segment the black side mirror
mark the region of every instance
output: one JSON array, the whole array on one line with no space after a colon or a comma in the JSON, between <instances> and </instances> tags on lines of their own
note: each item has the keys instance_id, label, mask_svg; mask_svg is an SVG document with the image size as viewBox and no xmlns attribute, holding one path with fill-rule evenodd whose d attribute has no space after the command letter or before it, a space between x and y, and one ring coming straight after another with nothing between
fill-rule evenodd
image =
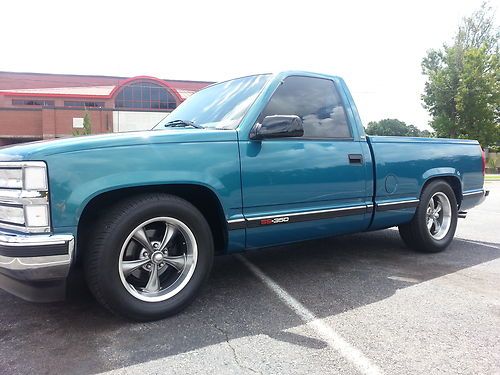
<instances>
[{"instance_id":1,"label":"black side mirror","mask_svg":"<svg viewBox=\"0 0 500 375\"><path fill-rule=\"evenodd\" d=\"M250 133L250 139L254 140L258 140L274 138L293 137L301 137L304 133L303 126L301 118L295 115L276 115L272 116L266 116L261 123L254 124L255 125Z\"/></svg>"}]
</instances>

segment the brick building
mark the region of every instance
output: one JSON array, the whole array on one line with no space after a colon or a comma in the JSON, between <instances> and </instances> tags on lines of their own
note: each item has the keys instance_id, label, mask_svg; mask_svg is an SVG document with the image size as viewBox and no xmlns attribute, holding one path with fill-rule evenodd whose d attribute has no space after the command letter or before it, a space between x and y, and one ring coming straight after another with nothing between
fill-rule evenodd
<instances>
[{"instance_id":1,"label":"brick building","mask_svg":"<svg viewBox=\"0 0 500 375\"><path fill-rule=\"evenodd\" d=\"M91 118L92 133L118 132L136 130L149 129L180 104L185 99L212 82L171 80L159 79L154 77L140 76L131 78L123 77L27 73L0 72L0 145L28 141L71 136L74 130L82 126L86 110Z\"/></svg>"}]
</instances>

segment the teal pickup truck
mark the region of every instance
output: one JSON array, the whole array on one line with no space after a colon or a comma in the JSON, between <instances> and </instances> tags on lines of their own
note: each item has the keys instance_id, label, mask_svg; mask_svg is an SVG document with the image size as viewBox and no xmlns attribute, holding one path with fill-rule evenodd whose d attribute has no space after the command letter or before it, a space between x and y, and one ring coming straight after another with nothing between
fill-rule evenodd
<instances>
[{"instance_id":1,"label":"teal pickup truck","mask_svg":"<svg viewBox=\"0 0 500 375\"><path fill-rule=\"evenodd\" d=\"M215 84L193 95L150 131L91 136L32 143L0 149L0 287L27 300L48 301L64 298L70 277L82 270L88 285L97 300L113 312L134 320L158 319L179 311L191 302L208 277L215 254L229 253L335 235L382 229L397 226L404 242L413 249L424 252L437 252L445 249L453 239L458 218L484 199L484 156L477 141L366 136L353 100L343 80L338 77L302 72L284 72L250 76Z\"/></svg>"}]
</instances>

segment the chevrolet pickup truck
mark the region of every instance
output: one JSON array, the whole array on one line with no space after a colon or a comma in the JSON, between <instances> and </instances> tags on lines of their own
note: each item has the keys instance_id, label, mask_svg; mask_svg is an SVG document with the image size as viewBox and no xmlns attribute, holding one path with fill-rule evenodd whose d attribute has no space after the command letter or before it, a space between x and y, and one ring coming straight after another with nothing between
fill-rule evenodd
<instances>
[{"instance_id":1,"label":"chevrolet pickup truck","mask_svg":"<svg viewBox=\"0 0 500 375\"><path fill-rule=\"evenodd\" d=\"M144 321L162 318L180 311L192 301L208 277L215 255L242 251L336 235L376 230L397 226L406 246L422 252L444 251L454 237L458 217L484 199L484 155L477 141L464 140L366 136L352 97L344 81L339 77L302 72L284 72L250 76L215 84L194 94L150 131L80 137L30 143L0 149L0 287L22 298L33 301L51 301L64 298L68 288L68 279L77 272L83 274L89 288L99 302L113 312L130 319Z\"/></svg>"}]
</instances>

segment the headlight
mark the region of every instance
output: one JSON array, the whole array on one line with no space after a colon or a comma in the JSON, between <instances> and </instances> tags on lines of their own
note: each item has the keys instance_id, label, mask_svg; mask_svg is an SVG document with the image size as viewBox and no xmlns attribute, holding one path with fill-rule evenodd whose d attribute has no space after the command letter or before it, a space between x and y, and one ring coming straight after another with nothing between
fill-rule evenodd
<instances>
[{"instance_id":1,"label":"headlight","mask_svg":"<svg viewBox=\"0 0 500 375\"><path fill-rule=\"evenodd\" d=\"M24 169L24 190L42 190L46 191L48 186L47 185L47 173L46 168L43 164L43 166L26 166Z\"/></svg>"},{"instance_id":2,"label":"headlight","mask_svg":"<svg viewBox=\"0 0 500 375\"><path fill-rule=\"evenodd\" d=\"M0 205L0 218L2 218L7 222L9 222L20 225L24 225L25 223L24 211L23 207L10 206L6 205Z\"/></svg>"},{"instance_id":3,"label":"headlight","mask_svg":"<svg viewBox=\"0 0 500 375\"><path fill-rule=\"evenodd\" d=\"M10 169L6 168L4 169L0 169L0 188L23 188L23 180L22 169Z\"/></svg>"},{"instance_id":4,"label":"headlight","mask_svg":"<svg viewBox=\"0 0 500 375\"><path fill-rule=\"evenodd\" d=\"M23 209L25 210L26 226L29 227L47 227L49 224L48 205L28 205Z\"/></svg>"},{"instance_id":5,"label":"headlight","mask_svg":"<svg viewBox=\"0 0 500 375\"><path fill-rule=\"evenodd\" d=\"M24 162L0 162L0 228L4 228L26 232L48 232L50 229L50 217L48 193L48 189L47 168L44 162L26 161Z\"/></svg>"}]
</instances>

